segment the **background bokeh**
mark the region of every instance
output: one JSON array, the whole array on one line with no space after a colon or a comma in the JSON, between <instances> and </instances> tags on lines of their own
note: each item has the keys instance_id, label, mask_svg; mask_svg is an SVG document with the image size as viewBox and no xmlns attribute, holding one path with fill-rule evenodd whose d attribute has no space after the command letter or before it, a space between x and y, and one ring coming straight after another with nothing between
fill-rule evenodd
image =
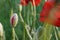
<instances>
[{"instance_id":1,"label":"background bokeh","mask_svg":"<svg viewBox=\"0 0 60 40\"><path fill-rule=\"evenodd\" d=\"M20 0L0 0L0 22L2 23L5 33L6 40L11 40L12 38L12 31L11 33L12 29L11 31L12 27L10 23L11 10L13 7L13 12L18 14L19 17L19 10L18 5L20 4ZM19 21L16 27L15 28L16 33L19 39L19 40L23 40L24 32L24 26L21 22L20 17L19 20L17 21ZM40 26L44 25L43 24L39 22L39 16L41 11L44 4L44 0L42 0L41 4L37 7L36 6L37 11L36 9L37 14L36 27L36 29ZM45 35L47 35L45 37L49 37L47 36L48 34L48 32L49 34L51 31L52 35L51 40L56 40L56 35L59 35L58 34L58 29L57 31L55 27L52 27L52 29L49 25L49 27L45 30L49 30L51 28L51 29L50 32L48 31L46 31ZM23 9L22 14L25 21L27 22L26 18L27 18L26 14L27 16L27 11L30 9L27 7L25 7L25 11L26 13L24 15L24 6ZM41 31L40 30L38 36L39 34L39 38L42 33L43 36L44 30ZM26 35L24 36L26 36L25 39L25 40L29 40L27 33L25 32ZM43 40L44 37L43 37L40 39ZM60 39L59 36L57 40L59 40ZM55 28L55 31L54 29ZM55 33L56 31L56 34ZM59 34L60 34L60 33L59 32Z\"/></svg>"}]
</instances>

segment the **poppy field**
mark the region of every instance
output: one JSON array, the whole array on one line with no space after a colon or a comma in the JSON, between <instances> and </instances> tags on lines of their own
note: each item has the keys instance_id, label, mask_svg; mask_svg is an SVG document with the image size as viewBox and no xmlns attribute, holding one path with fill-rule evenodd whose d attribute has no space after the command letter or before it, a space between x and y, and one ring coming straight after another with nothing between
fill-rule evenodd
<instances>
[{"instance_id":1,"label":"poppy field","mask_svg":"<svg viewBox=\"0 0 60 40\"><path fill-rule=\"evenodd\" d=\"M0 40L60 40L60 0L0 0Z\"/></svg>"}]
</instances>

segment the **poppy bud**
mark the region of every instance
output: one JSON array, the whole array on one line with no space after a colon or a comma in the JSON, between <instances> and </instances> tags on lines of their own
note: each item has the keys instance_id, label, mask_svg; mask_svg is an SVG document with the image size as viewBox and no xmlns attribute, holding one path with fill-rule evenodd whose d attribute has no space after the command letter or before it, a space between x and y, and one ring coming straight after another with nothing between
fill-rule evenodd
<instances>
[{"instance_id":1,"label":"poppy bud","mask_svg":"<svg viewBox=\"0 0 60 40\"><path fill-rule=\"evenodd\" d=\"M15 27L17 25L18 21L18 16L15 12L14 15L13 13L10 19L10 22L13 27Z\"/></svg>"},{"instance_id":2,"label":"poppy bud","mask_svg":"<svg viewBox=\"0 0 60 40\"><path fill-rule=\"evenodd\" d=\"M2 38L3 34L3 26L0 22L0 35Z\"/></svg>"},{"instance_id":3,"label":"poppy bud","mask_svg":"<svg viewBox=\"0 0 60 40\"><path fill-rule=\"evenodd\" d=\"M22 10L22 6L23 5L19 4L20 13Z\"/></svg>"}]
</instances>

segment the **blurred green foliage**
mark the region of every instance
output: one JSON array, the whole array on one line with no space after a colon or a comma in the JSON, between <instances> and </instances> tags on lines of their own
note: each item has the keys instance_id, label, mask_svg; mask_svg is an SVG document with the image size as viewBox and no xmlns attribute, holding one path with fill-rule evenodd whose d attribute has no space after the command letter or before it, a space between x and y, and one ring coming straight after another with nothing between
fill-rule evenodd
<instances>
[{"instance_id":1,"label":"blurred green foliage","mask_svg":"<svg viewBox=\"0 0 60 40\"><path fill-rule=\"evenodd\" d=\"M10 23L11 10L13 7L13 11L15 14L15 11L18 15L19 16L19 13L18 4L20 4L20 0L0 0L0 21L3 25L5 33L6 39L7 40L11 40L12 38L12 32L11 34L12 29L11 31L12 25L11 27ZM19 40L23 40L24 28L24 26L21 22L20 17L19 20L19 21L16 27L15 28L16 33L19 39ZM36 6L37 10L36 9L37 16L36 25L36 29L41 25L42 27L42 23L39 22L39 16L41 11L44 4L44 0L42 0L41 4L37 7ZM28 7L30 7L29 5L27 8L26 6L25 9L25 13L26 11L25 15L23 11L24 11L24 6L23 9L22 13L24 20L25 18L26 23L27 21L27 17L26 19L27 15L26 17L27 12L29 9ZM51 30L53 35L51 39L52 40L56 40L55 35L53 29L50 30L50 32ZM29 40L28 35L26 35L26 36L25 40ZM47 29L51 27L49 27L46 29L48 30L46 34L47 36L47 38L49 34L47 35L48 31L49 32L49 29ZM41 31L39 34L40 36L40 33L43 33ZM25 34L28 34L26 33L25 31ZM31 16L30 15L30 17L31 17ZM52 26L52 28L53 28L53 27ZM44 30L43 29L43 31L44 31ZM57 32L57 31L56 30L56 32ZM44 34L42 34L42 35L43 35ZM43 38L43 37L42 36L42 38ZM59 39L58 38L58 40L59 40Z\"/></svg>"}]
</instances>

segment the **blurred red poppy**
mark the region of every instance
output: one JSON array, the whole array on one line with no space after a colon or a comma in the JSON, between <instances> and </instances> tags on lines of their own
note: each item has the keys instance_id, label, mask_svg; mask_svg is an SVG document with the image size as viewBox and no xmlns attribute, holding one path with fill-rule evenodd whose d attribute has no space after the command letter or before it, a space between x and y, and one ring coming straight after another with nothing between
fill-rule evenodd
<instances>
[{"instance_id":1,"label":"blurred red poppy","mask_svg":"<svg viewBox=\"0 0 60 40\"><path fill-rule=\"evenodd\" d=\"M57 6L54 13L55 13L54 16L55 20L54 21L54 25L60 27L60 5L58 6Z\"/></svg>"},{"instance_id":2,"label":"blurred red poppy","mask_svg":"<svg viewBox=\"0 0 60 40\"><path fill-rule=\"evenodd\" d=\"M60 27L60 4L55 5L52 9L52 6L51 9L48 5L47 8L44 6L42 12L40 14L40 21L42 22L46 22L54 25L55 26Z\"/></svg>"},{"instance_id":3,"label":"blurred red poppy","mask_svg":"<svg viewBox=\"0 0 60 40\"><path fill-rule=\"evenodd\" d=\"M41 0L29 0L31 1L33 6L38 6L40 4Z\"/></svg>"},{"instance_id":4,"label":"blurred red poppy","mask_svg":"<svg viewBox=\"0 0 60 40\"><path fill-rule=\"evenodd\" d=\"M52 2L48 0L49 1L46 1L44 5L40 14L40 21L43 22L44 22L47 17L48 17L49 13L49 11L53 8L54 4L54 2Z\"/></svg>"},{"instance_id":5,"label":"blurred red poppy","mask_svg":"<svg viewBox=\"0 0 60 40\"><path fill-rule=\"evenodd\" d=\"M36 7L37 6L38 6L40 2L40 0L21 0L21 4L24 6L28 5L29 2L31 2L34 7L34 2Z\"/></svg>"},{"instance_id":6,"label":"blurred red poppy","mask_svg":"<svg viewBox=\"0 0 60 40\"><path fill-rule=\"evenodd\" d=\"M29 1L30 0L21 0L21 4L24 6L28 5Z\"/></svg>"},{"instance_id":7,"label":"blurred red poppy","mask_svg":"<svg viewBox=\"0 0 60 40\"><path fill-rule=\"evenodd\" d=\"M40 14L40 22L45 22L53 24L55 26L60 27L60 4L56 6L54 4L56 3L52 2L51 1L53 0L48 1L50 0L46 0L49 2L45 2L44 6L43 7L42 12Z\"/></svg>"}]
</instances>

